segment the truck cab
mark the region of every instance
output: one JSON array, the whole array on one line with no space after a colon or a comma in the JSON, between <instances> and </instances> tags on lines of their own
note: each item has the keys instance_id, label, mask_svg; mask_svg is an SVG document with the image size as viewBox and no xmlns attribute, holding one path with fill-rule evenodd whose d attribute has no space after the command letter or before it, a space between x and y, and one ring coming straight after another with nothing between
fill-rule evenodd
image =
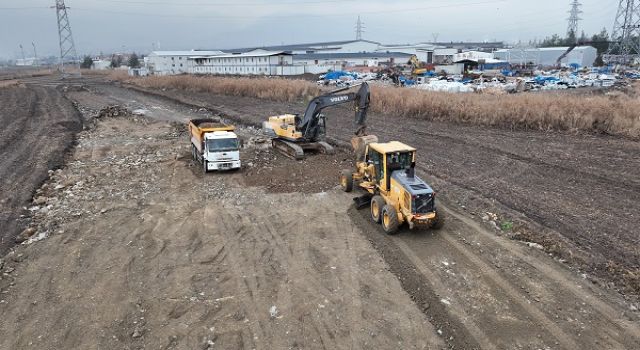
<instances>
[{"instance_id":1,"label":"truck cab","mask_svg":"<svg viewBox=\"0 0 640 350\"><path fill-rule=\"evenodd\" d=\"M241 169L240 152L241 145L238 137L234 130L234 126L225 124L208 119L192 119L189 123L189 131L192 149L192 155L194 160L202 163L204 172L219 170Z\"/></svg>"},{"instance_id":2,"label":"truck cab","mask_svg":"<svg viewBox=\"0 0 640 350\"><path fill-rule=\"evenodd\" d=\"M238 137L234 132L226 131L215 131L211 133L205 133L204 158L207 163L207 171L216 170L222 170L237 169L241 167L240 156L240 145Z\"/></svg>"}]
</instances>

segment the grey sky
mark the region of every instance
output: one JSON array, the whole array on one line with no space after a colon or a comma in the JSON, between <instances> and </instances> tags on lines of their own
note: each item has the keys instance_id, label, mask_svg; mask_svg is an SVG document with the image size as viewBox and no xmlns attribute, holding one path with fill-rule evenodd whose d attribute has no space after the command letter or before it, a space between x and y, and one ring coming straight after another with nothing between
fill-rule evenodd
<instances>
[{"instance_id":1,"label":"grey sky","mask_svg":"<svg viewBox=\"0 0 640 350\"><path fill-rule=\"evenodd\" d=\"M80 54L119 51L147 52L152 50L152 43L159 42L163 50L201 48L210 49L349 39L355 38L354 28L357 16L361 15L366 27L364 38L385 43L410 43L432 40L432 33L439 33L439 41L484 40L524 41L566 31L568 12L571 0L408 0L404 1L362 0L183 0L66 0L77 48ZM40 55L56 54L57 34L55 10L47 8L54 4L55 0L0 0L0 58L15 58L19 53L19 44L23 44L29 57L32 42L36 43ZM580 28L589 34L599 31L604 27L611 31L618 1L581 0L583 13Z\"/></svg>"}]
</instances>

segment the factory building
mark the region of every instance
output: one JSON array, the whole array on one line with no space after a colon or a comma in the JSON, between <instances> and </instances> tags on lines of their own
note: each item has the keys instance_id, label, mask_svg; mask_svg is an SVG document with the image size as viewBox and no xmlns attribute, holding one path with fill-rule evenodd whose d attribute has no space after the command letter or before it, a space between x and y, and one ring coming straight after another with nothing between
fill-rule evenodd
<instances>
[{"instance_id":1,"label":"factory building","mask_svg":"<svg viewBox=\"0 0 640 350\"><path fill-rule=\"evenodd\" d=\"M396 52L364 52L362 53L321 53L293 55L293 59L294 65L304 67L304 73L320 74L330 71L342 70L359 67L364 68L360 70L374 71L381 67L386 67L398 65L406 65L412 56L411 54Z\"/></svg>"},{"instance_id":2,"label":"factory building","mask_svg":"<svg viewBox=\"0 0 640 350\"><path fill-rule=\"evenodd\" d=\"M186 58L189 63L187 72L193 74L243 75L293 75L302 74L297 71L293 65L293 55L282 51L269 51L260 49L244 53L224 54L193 56Z\"/></svg>"},{"instance_id":3,"label":"factory building","mask_svg":"<svg viewBox=\"0 0 640 350\"><path fill-rule=\"evenodd\" d=\"M511 64L518 65L532 64L536 66L555 66L558 58L566 52L570 48L566 47L550 47L548 48L516 48L499 50L493 53L496 59L507 61ZM597 58L597 49L591 46L578 46L571 51L567 56L562 59L561 64L566 66L576 64L582 67L592 66Z\"/></svg>"},{"instance_id":4,"label":"factory building","mask_svg":"<svg viewBox=\"0 0 640 350\"><path fill-rule=\"evenodd\" d=\"M381 44L377 42L365 40L350 40L346 41L337 41L297 44L273 46L266 46L250 48L245 48L222 50L231 53L244 53L257 50L274 51L280 51L296 55L302 54L325 53L344 53L367 52L375 52Z\"/></svg>"},{"instance_id":5,"label":"factory building","mask_svg":"<svg viewBox=\"0 0 640 350\"><path fill-rule=\"evenodd\" d=\"M433 63L433 56L436 46L429 44L423 43L425 44L419 44L411 45L413 44L401 45L381 45L375 52L395 52L407 54L411 55L415 55L418 60L422 62L429 63Z\"/></svg>"},{"instance_id":6,"label":"factory building","mask_svg":"<svg viewBox=\"0 0 640 350\"><path fill-rule=\"evenodd\" d=\"M224 54L220 51L200 51L193 50L189 51L152 51L145 59L145 63L151 75L174 75L187 73L189 69L188 64L188 58L195 56L203 56Z\"/></svg>"},{"instance_id":7,"label":"factory building","mask_svg":"<svg viewBox=\"0 0 640 350\"><path fill-rule=\"evenodd\" d=\"M464 49L458 47L468 47L458 42L456 47L444 47L427 43L399 45L383 45L375 41L363 40L347 40L261 47L203 51L196 50L188 51L154 51L145 58L145 66L151 75L199 74L244 75L283 75L320 74L337 70L357 70L365 72L375 71L388 66L407 66L412 56L425 63L441 65L453 65L456 56ZM484 43L470 43L474 48ZM492 48L500 43L489 43Z\"/></svg>"}]
</instances>

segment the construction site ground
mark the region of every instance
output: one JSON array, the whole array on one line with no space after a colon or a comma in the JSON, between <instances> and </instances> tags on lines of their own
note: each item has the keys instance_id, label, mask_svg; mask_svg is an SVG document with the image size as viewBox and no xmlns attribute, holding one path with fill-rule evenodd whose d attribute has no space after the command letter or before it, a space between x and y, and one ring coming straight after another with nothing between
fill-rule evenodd
<instances>
[{"instance_id":1,"label":"construction site ground","mask_svg":"<svg viewBox=\"0 0 640 350\"><path fill-rule=\"evenodd\" d=\"M105 348L142 349L476 349L640 349L640 331L637 298L639 200L638 141L599 135L579 135L504 130L443 124L371 114L369 131L384 140L400 140L419 148L419 174L435 186L448 220L442 231L404 231L388 237L368 217L368 210L355 210L350 195L337 188L338 171L352 166L352 156L344 149L333 155L316 155L298 163L271 150L255 126L269 115L302 110L305 103L285 104L261 100L170 91L144 91L91 79L60 82L49 78L32 78L20 85L0 88L2 123L10 126L2 130L2 250L9 253L0 261L0 349L101 349ZM236 124L246 147L242 151L243 169L236 172L203 174L201 166L191 160L185 125L189 118L220 115ZM346 109L327 110L333 142L341 146L351 138L352 114ZM23 244L11 248L12 239L28 226L36 230Z\"/></svg>"}]
</instances>

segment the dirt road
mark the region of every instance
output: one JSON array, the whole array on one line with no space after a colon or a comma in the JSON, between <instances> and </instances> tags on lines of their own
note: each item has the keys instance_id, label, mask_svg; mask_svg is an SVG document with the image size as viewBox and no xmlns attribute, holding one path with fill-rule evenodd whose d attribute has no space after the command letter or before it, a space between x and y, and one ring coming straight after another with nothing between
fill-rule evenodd
<instances>
[{"instance_id":1,"label":"dirt road","mask_svg":"<svg viewBox=\"0 0 640 350\"><path fill-rule=\"evenodd\" d=\"M99 121L94 129L80 133L78 146L64 169L53 174L49 183L38 193L46 199L32 218L39 231L31 244L20 246L6 258L0 285L0 349L28 348L307 349L504 349L640 349L640 325L637 307L613 291L592 283L589 278L534 246L510 239L509 233L492 227L502 221L482 217L490 200L473 187L461 188L444 176L434 178L437 190L443 189L448 217L446 227L438 232L403 232L390 238L369 221L367 210L357 211L351 205L351 196L336 188L338 170L350 167L350 155L316 156L304 162L293 162L266 148L253 128L240 128L240 136L247 141L242 156L246 166L241 172L204 175L190 159L184 130L170 121L211 112L113 86L97 87L94 91L71 91L67 94L88 115L106 104L118 104L150 111L147 119L133 116ZM251 122L257 112L285 112L288 106L249 104L239 98L234 106L232 100L218 100L217 109ZM441 168L429 162L418 173L423 176ZM487 181L503 175L497 168L481 177Z\"/></svg>"},{"instance_id":2,"label":"dirt road","mask_svg":"<svg viewBox=\"0 0 640 350\"><path fill-rule=\"evenodd\" d=\"M26 220L20 220L21 216L29 215L29 211L22 208L29 207L34 192L47 177L47 171L62 166L65 150L71 146L74 136L82 127L80 116L58 90L52 88L36 87L13 87L0 88L0 146L0 228L0 255L4 255L13 243L17 234L26 227Z\"/></svg>"},{"instance_id":3,"label":"dirt road","mask_svg":"<svg viewBox=\"0 0 640 350\"><path fill-rule=\"evenodd\" d=\"M258 148L245 148L243 158L253 160L254 166L241 172L203 176L200 167L191 162L185 134L177 133L174 125L118 119L101 121L95 131L81 133L78 147L67 168L56 174L44 193L50 210L34 219L53 233L49 239L18 250L21 262L4 281L0 326L0 349L53 348L57 349L166 348L258 349L443 348L444 342L402 288L361 233L351 225L347 210L351 199L335 190L310 194L275 194L254 186L254 172L273 163L289 162L299 172L305 166ZM333 186L337 164L316 175L316 181ZM277 192L296 189L284 177ZM273 173L288 172L283 166Z\"/></svg>"},{"instance_id":4,"label":"dirt road","mask_svg":"<svg viewBox=\"0 0 640 350\"><path fill-rule=\"evenodd\" d=\"M513 227L506 233L516 239L539 243L549 252L603 284L637 300L640 292L640 237L638 229L640 223L640 180L638 176L640 143L632 140L604 135L572 135L550 132L513 131L472 126L454 125L382 115L369 114L369 131L384 140L401 140L418 148L420 169L425 177L438 188L451 205L462 209L479 219L488 217L486 213L497 214L497 220L484 220L491 225ZM208 107L258 126L265 116L304 111L304 104L285 104L249 98L241 98L175 91L152 91L186 102ZM328 133L343 142L348 142L353 132L353 113L346 108L335 108L327 111L328 120Z\"/></svg>"}]
</instances>

